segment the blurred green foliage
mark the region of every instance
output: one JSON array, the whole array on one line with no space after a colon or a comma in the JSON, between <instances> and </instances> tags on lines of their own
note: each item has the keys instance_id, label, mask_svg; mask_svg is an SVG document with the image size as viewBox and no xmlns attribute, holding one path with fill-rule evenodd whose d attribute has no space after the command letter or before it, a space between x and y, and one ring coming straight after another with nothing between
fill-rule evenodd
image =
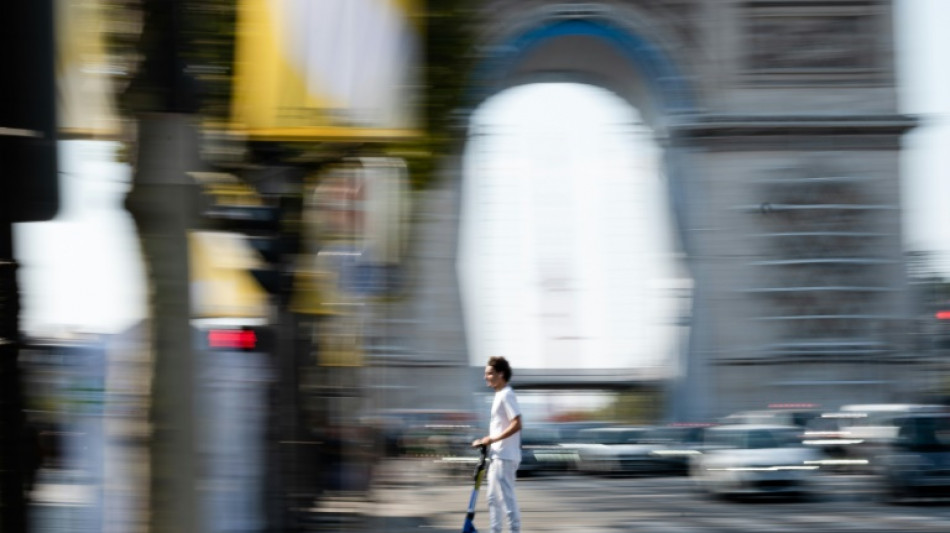
<instances>
[{"instance_id":1,"label":"blurred green foliage","mask_svg":"<svg viewBox=\"0 0 950 533\"><path fill-rule=\"evenodd\" d=\"M414 188L426 188L437 180L439 162L442 156L458 153L465 138L467 123L464 123L465 93L471 78L470 72L475 60L474 45L474 31L475 13L472 0L428 0L424 14L425 39L424 84L423 115L425 135L422 139L411 144L405 158L410 166Z\"/></svg>"},{"instance_id":2,"label":"blurred green foliage","mask_svg":"<svg viewBox=\"0 0 950 533\"><path fill-rule=\"evenodd\" d=\"M655 424L663 411L662 394L658 391L631 391L618 393L610 403L604 407L592 418L600 420L609 420L627 424L642 425Z\"/></svg>"}]
</instances>

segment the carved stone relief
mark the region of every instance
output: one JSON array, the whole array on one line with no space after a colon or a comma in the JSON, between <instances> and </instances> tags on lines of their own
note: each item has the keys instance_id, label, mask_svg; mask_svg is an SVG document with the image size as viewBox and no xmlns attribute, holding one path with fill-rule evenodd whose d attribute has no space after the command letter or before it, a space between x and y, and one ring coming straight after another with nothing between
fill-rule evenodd
<instances>
[{"instance_id":1,"label":"carved stone relief","mask_svg":"<svg viewBox=\"0 0 950 533\"><path fill-rule=\"evenodd\" d=\"M885 270L889 262L883 252L886 235L873 231L873 222L879 211L891 207L877 204L869 194L869 180L858 177L832 177L842 175L824 168L803 168L776 171L780 178L766 179L758 184L758 196L765 200L755 216L759 219L750 225L759 229L759 255L753 266L761 270L757 287L753 291L768 302L769 316L761 318L782 323L777 339L808 344L811 348L823 342L835 348L843 341L868 344L869 338L869 323L880 318L881 296L886 293Z\"/></svg>"},{"instance_id":2,"label":"carved stone relief","mask_svg":"<svg viewBox=\"0 0 950 533\"><path fill-rule=\"evenodd\" d=\"M827 82L839 78L843 81L872 80L880 75L877 28L879 21L873 2L830 2L826 4L801 1L797 2L765 3L760 1L746 4L743 19L745 39L741 55L746 76L758 81L804 81Z\"/></svg>"}]
</instances>

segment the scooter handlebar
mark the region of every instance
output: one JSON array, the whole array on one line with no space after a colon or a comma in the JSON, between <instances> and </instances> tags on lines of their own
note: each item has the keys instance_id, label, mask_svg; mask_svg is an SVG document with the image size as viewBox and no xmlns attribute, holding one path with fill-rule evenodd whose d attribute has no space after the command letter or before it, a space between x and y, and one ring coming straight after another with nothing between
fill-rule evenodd
<instances>
[{"instance_id":1,"label":"scooter handlebar","mask_svg":"<svg viewBox=\"0 0 950 533\"><path fill-rule=\"evenodd\" d=\"M480 454L480 458L477 464L477 466L473 474L473 478L477 483L480 473L485 469L488 455L488 445L479 445Z\"/></svg>"}]
</instances>

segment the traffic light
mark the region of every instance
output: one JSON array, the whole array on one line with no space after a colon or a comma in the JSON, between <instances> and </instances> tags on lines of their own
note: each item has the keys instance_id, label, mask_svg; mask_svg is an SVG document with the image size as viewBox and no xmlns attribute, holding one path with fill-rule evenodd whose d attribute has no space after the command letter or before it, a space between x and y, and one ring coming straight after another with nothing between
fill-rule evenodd
<instances>
[{"instance_id":1,"label":"traffic light","mask_svg":"<svg viewBox=\"0 0 950 533\"><path fill-rule=\"evenodd\" d=\"M207 329L204 333L208 349L230 351L267 352L273 349L273 331L268 326L235 326L233 327L216 327Z\"/></svg>"},{"instance_id":2,"label":"traffic light","mask_svg":"<svg viewBox=\"0 0 950 533\"><path fill-rule=\"evenodd\" d=\"M262 205L215 205L205 210L204 217L210 229L238 233L242 235L243 239L256 254L259 262L248 270L265 291L272 295L280 294L282 273L282 255L288 251L284 245L286 239L281 230L281 211L278 206Z\"/></svg>"},{"instance_id":3,"label":"traffic light","mask_svg":"<svg viewBox=\"0 0 950 533\"><path fill-rule=\"evenodd\" d=\"M59 207L59 196L57 151L56 94L54 70L54 0L9 0L4 3L0 23L0 47L4 52L3 81L0 85L0 218L8 222L44 221L54 217Z\"/></svg>"}]
</instances>

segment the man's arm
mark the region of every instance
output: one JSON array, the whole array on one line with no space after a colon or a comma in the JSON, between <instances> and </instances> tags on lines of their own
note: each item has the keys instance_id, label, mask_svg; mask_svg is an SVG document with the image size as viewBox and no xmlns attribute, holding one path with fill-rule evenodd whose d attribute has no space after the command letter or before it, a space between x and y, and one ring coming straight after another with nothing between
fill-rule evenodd
<instances>
[{"instance_id":1,"label":"man's arm","mask_svg":"<svg viewBox=\"0 0 950 533\"><path fill-rule=\"evenodd\" d=\"M472 443L472 447L476 447L486 445L486 446L505 439L520 431L522 427L521 420L521 415L517 415L499 435L493 436L490 435L476 440Z\"/></svg>"}]
</instances>

